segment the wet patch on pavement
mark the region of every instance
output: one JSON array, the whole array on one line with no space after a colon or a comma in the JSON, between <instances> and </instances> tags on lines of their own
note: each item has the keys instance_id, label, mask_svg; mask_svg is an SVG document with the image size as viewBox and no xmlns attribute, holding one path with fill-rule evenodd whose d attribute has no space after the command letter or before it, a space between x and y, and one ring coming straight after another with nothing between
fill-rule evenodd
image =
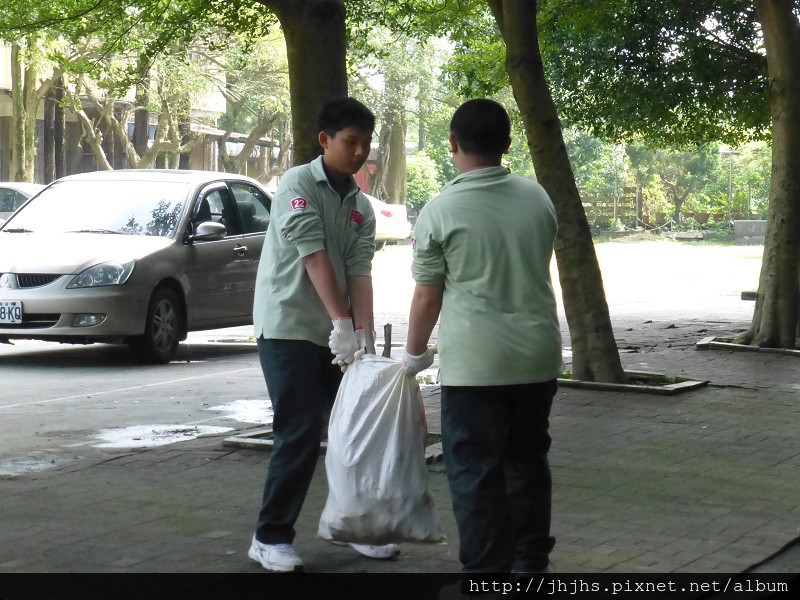
<instances>
[{"instance_id":1,"label":"wet patch on pavement","mask_svg":"<svg viewBox=\"0 0 800 600\"><path fill-rule=\"evenodd\" d=\"M60 467L83 457L70 457L50 455L45 455L41 456L31 456L13 457L0 460L0 478L10 478Z\"/></svg>"}]
</instances>

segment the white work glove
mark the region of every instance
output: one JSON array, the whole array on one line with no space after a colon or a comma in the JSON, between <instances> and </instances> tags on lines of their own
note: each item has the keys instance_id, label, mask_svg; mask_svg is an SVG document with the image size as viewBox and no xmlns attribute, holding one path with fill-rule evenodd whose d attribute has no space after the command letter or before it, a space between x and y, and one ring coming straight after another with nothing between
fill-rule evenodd
<instances>
[{"instance_id":1,"label":"white work glove","mask_svg":"<svg viewBox=\"0 0 800 600\"><path fill-rule=\"evenodd\" d=\"M362 328L358 328L355 333L358 349L354 354L354 361L362 358L366 352L366 341L365 330Z\"/></svg>"},{"instance_id":2,"label":"white work glove","mask_svg":"<svg viewBox=\"0 0 800 600\"><path fill-rule=\"evenodd\" d=\"M358 346L359 349L354 353L354 362L361 359L366 354L375 354L374 341L375 332L372 332L372 337L366 336L366 329L359 327L361 328L356 329L355 334ZM343 373L347 371L348 364L340 364L340 367Z\"/></svg>"},{"instance_id":3,"label":"white work glove","mask_svg":"<svg viewBox=\"0 0 800 600\"><path fill-rule=\"evenodd\" d=\"M429 346L425 352L420 355L411 355L406 349L404 352L402 361L403 365L403 369L408 375L415 376L420 372L428 368L433 364L434 356L437 352L437 346Z\"/></svg>"},{"instance_id":4,"label":"white work glove","mask_svg":"<svg viewBox=\"0 0 800 600\"><path fill-rule=\"evenodd\" d=\"M355 353L359 350L359 344L353 326L353 322L351 318L341 318L332 320L333 328L329 338L329 347L334 356L331 364L338 364L344 373L348 364L353 362Z\"/></svg>"}]
</instances>

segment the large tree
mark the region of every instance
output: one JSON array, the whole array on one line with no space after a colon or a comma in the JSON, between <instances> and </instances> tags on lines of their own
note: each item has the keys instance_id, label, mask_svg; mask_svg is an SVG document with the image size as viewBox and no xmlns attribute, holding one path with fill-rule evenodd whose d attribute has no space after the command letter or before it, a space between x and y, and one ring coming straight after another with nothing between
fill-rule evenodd
<instances>
[{"instance_id":1,"label":"large tree","mask_svg":"<svg viewBox=\"0 0 800 600\"><path fill-rule=\"evenodd\" d=\"M688 142L722 141L734 146L751 139L772 139L773 160L767 232L757 299L751 326L739 341L766 347L795 347L798 327L798 282L800 275L800 81L800 27L796 0L734 0L724 3L708 0L611 0L601 3L546 0L544 24L548 64L552 69L557 101L571 121L581 124L598 135L613 139L643 139L660 143L682 145Z\"/></svg>"},{"instance_id":2,"label":"large tree","mask_svg":"<svg viewBox=\"0 0 800 600\"><path fill-rule=\"evenodd\" d=\"M556 242L556 257L573 351L573 377L584 380L613 382L625 379L613 333L600 270L589 227L567 153L559 118L545 74L539 47L536 0L487 0L504 41L506 49L506 68L525 127L525 131L538 179L553 200L557 211L559 230Z\"/></svg>"},{"instance_id":3,"label":"large tree","mask_svg":"<svg viewBox=\"0 0 800 600\"><path fill-rule=\"evenodd\" d=\"M33 4L25 0L5 0L0 6L0 40L23 41L33 39L47 32L48 40L56 42L43 48L48 62L74 78L84 74L108 76L112 71L119 89L136 86L140 93L136 98L142 102L136 108L135 147L139 156L146 154L147 103L148 75L157 57L166 55L177 46L183 46L191 40L205 38L207 50L222 50L224 44L217 32L221 29L244 32L258 38L275 20L274 16L258 4L249 0L239 0L235 2L184 0L42 0ZM15 114L23 115L19 137L26 144L22 151L31 152L36 111L15 109ZM123 72L117 65L109 65L107 58L124 55L134 58ZM188 140L188 119L176 118L175 123L185 145ZM44 80L39 87L41 98L46 92L45 86L62 73L54 73L54 77ZM79 55L73 49L90 47L90 55ZM110 135L116 143L125 141L112 131ZM19 84L21 95L30 86ZM46 165L46 171L55 172L54 165ZM27 65L32 66L28 56Z\"/></svg>"},{"instance_id":4,"label":"large tree","mask_svg":"<svg viewBox=\"0 0 800 600\"><path fill-rule=\"evenodd\" d=\"M526 0L464 0L432 4L421 0L406 0L387 7L385 17L391 26L398 30L419 32L423 35L446 34L456 43L457 67L449 71L467 95L496 96L510 82L523 124L529 150L538 179L549 193L556 207L559 229L555 251L573 354L572 374L574 378L592 381L620 382L626 379L614 337L600 270L589 227L564 143L559 116L548 85L540 52L537 25L537 2Z\"/></svg>"},{"instance_id":5,"label":"large tree","mask_svg":"<svg viewBox=\"0 0 800 600\"><path fill-rule=\"evenodd\" d=\"M672 221L677 224L681 222L681 212L684 204L692 195L702 193L714 177L715 168L721 163L717 145L706 144L681 150L673 150L655 149L633 144L625 147L638 187L655 175L658 179L672 205Z\"/></svg>"},{"instance_id":6,"label":"large tree","mask_svg":"<svg viewBox=\"0 0 800 600\"><path fill-rule=\"evenodd\" d=\"M507 52L506 67L523 117L528 142L538 175L557 205L561 230L556 250L574 353L574 376L592 380L618 381L624 378L611 326L600 273L586 220L565 150L558 117L545 77L540 53L537 24L537 1L489 0L488 4L503 37ZM320 153L313 122L318 106L330 98L347 94L345 52L346 32L344 0L256 0L277 15L285 34L289 64L295 148L294 162L305 162ZM364 22L383 10L381 17L398 16L409 19L418 8L426 8L441 16L455 10L463 18L474 19L477 8L485 5L474 0L444 4L423 2L369 3L352 0L346 4L357 22ZM236 19L235 11L243 5L239 2L199 3L205 7L225 7L227 19ZM444 23L441 17L436 29L463 35L465 29L459 29L457 20ZM188 10L177 12L184 16L193 3L188 0L169 3ZM121 4L107 0L93 5L122 8ZM160 0L150 0L140 5L164 5ZM190 19L172 19L190 27ZM166 31L162 40L170 39Z\"/></svg>"},{"instance_id":7,"label":"large tree","mask_svg":"<svg viewBox=\"0 0 800 600\"><path fill-rule=\"evenodd\" d=\"M560 233L556 251L566 308L573 348L573 377L587 380L620 381L625 379L611 325L600 272L586 219L565 150L557 115L542 69L536 25L536 2L490 1L490 6L509 50L506 64L525 123L529 144L539 178L554 198L559 216ZM309 75L319 75L320 64L327 70L323 79L315 81L318 102L313 107L330 98L346 94L344 5L338 0L257 0L277 13L285 34L289 61L293 121L302 114L309 118L310 100L296 96L313 87ZM312 152L306 149L308 156L300 156L300 139L310 140L307 129L303 131L295 123L296 162L309 159ZM413 7L386 4L385 10L413 11ZM306 42L314 32L320 36L312 48ZM337 87L339 71L343 77L342 88ZM324 57L319 53L320 47L328 51Z\"/></svg>"},{"instance_id":8,"label":"large tree","mask_svg":"<svg viewBox=\"0 0 800 600\"><path fill-rule=\"evenodd\" d=\"M46 49L52 41L48 36L31 33L16 38L11 45L11 70L12 128L13 136L11 177L13 181L33 182L35 174L36 141L35 134L37 116L43 100L50 95L54 81L61 77L61 65L54 66L50 77L40 78L39 71L49 65L45 57Z\"/></svg>"},{"instance_id":9,"label":"large tree","mask_svg":"<svg viewBox=\"0 0 800 600\"><path fill-rule=\"evenodd\" d=\"M229 41L223 54L219 56L209 56L205 59L218 68L217 87L226 100L226 113L217 125L226 131L218 140L219 155L225 171L255 176L266 182L286 169L292 137L287 133L290 118L288 74L285 45L282 35L276 26L275 34L260 39L244 34L226 33ZM250 132L241 142L242 146L238 153L229 153L227 143L234 132ZM272 148L258 145L263 136L279 142L278 155L274 157ZM259 167L255 173L248 169L248 162L255 154L258 158Z\"/></svg>"},{"instance_id":10,"label":"large tree","mask_svg":"<svg viewBox=\"0 0 800 600\"><path fill-rule=\"evenodd\" d=\"M280 22L285 38L288 60L294 147L293 164L307 163L320 154L321 150L317 139L316 116L321 105L334 98L347 96L345 4L343 0L256 0L261 4L272 10Z\"/></svg>"},{"instance_id":11,"label":"large tree","mask_svg":"<svg viewBox=\"0 0 800 600\"><path fill-rule=\"evenodd\" d=\"M760 346L792 348L796 346L798 323L798 296L800 276L800 59L800 27L796 3L792 0L757 0L756 5L764 36L767 56L773 153L771 186L765 247L753 322L748 332L742 337L742 341Z\"/></svg>"},{"instance_id":12,"label":"large tree","mask_svg":"<svg viewBox=\"0 0 800 600\"><path fill-rule=\"evenodd\" d=\"M406 182L406 144L416 136L420 145L425 143L424 126L432 91L431 82L435 80L436 51L427 39L420 40L380 27L373 27L370 34L355 38L351 27L348 55L352 93L364 101L376 114L378 120L376 168L371 180L371 194L393 204L405 204L407 199ZM415 120L419 127L414 128Z\"/></svg>"}]
</instances>

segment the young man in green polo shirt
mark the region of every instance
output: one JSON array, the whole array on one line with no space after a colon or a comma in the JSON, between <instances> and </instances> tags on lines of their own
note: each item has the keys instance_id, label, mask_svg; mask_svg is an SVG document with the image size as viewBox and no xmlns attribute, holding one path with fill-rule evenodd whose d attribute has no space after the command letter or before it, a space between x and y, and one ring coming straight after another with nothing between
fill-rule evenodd
<instances>
[{"instance_id":1,"label":"young man in green polo shirt","mask_svg":"<svg viewBox=\"0 0 800 600\"><path fill-rule=\"evenodd\" d=\"M373 297L371 265L375 249L375 215L367 198L360 191L353 177L368 157L375 120L373 115L363 104L349 97L328 102L320 111L318 129L323 155L308 164L289 169L282 177L271 207L271 217L257 273L254 306L254 324L259 356L273 410L274 441L257 525L248 556L272 572L301 571L305 567L291 546L295 535L294 525L305 499L318 460L321 438L345 368L365 346L364 332L373 330ZM369 558L388 559L400 553L397 546L351 546Z\"/></svg>"},{"instance_id":2,"label":"young man in green polo shirt","mask_svg":"<svg viewBox=\"0 0 800 600\"><path fill-rule=\"evenodd\" d=\"M464 573L533 572L546 570L554 541L550 534L551 479L547 456L551 441L548 432L550 410L562 364L560 326L549 272L557 228L555 210L545 190L536 182L510 173L500 162L510 143L510 121L504 108L494 101L479 99L466 102L452 116L449 148L459 173L421 212L415 226L412 272L416 285L412 301L404 366L411 375L431 365L433 356L427 345L433 328L441 314L437 343L440 359L443 453L460 540L460 557Z\"/></svg>"}]
</instances>

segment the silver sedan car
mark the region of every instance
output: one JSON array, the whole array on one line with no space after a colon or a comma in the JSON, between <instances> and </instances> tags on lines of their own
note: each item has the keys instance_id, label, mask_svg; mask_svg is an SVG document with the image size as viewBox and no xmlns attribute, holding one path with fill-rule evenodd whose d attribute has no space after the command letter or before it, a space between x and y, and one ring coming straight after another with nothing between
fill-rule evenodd
<instances>
[{"instance_id":1,"label":"silver sedan car","mask_svg":"<svg viewBox=\"0 0 800 600\"><path fill-rule=\"evenodd\" d=\"M259 182L245 176L215 172L160 170L117 170L66 176L47 187L0 226L0 343L16 339L31 339L80 344L100 342L131 344L147 362L165 363L174 358L180 341L191 331L251 324L255 277L269 219L271 197Z\"/></svg>"},{"instance_id":2,"label":"silver sedan car","mask_svg":"<svg viewBox=\"0 0 800 600\"><path fill-rule=\"evenodd\" d=\"M0 184L0 224L2 224L11 214L31 197L43 189L45 185L33 183L19 182L4 182Z\"/></svg>"}]
</instances>

